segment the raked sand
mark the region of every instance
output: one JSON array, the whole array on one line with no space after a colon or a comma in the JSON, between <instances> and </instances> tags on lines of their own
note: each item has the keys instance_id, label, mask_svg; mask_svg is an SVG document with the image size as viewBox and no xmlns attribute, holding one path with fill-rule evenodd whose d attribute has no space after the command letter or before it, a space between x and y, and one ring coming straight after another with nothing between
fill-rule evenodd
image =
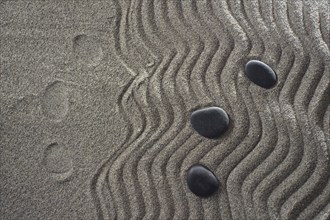
<instances>
[{"instance_id":1,"label":"raked sand","mask_svg":"<svg viewBox=\"0 0 330 220\"><path fill-rule=\"evenodd\" d=\"M0 5L0 220L67 219L266 219L330 219L330 51L330 6L327 0L226 0L141 0L39 1L35 0L19 1L1 0ZM208 139L198 134L191 126L190 117L193 111L210 106L222 107L230 117L229 128L219 139ZM209 198L199 198L190 191L186 183L187 171L193 164L202 164L210 169L219 180L219 190ZM276 85L270 89L263 88L251 82L244 72L244 65L251 59L262 61L275 71L278 78Z\"/></svg>"}]
</instances>

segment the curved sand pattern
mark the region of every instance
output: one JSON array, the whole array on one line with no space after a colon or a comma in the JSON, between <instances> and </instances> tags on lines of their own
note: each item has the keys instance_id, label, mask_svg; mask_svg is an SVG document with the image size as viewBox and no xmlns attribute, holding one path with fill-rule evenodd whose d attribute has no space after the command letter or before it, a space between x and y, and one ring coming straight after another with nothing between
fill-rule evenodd
<instances>
[{"instance_id":1,"label":"curved sand pattern","mask_svg":"<svg viewBox=\"0 0 330 220\"><path fill-rule=\"evenodd\" d=\"M118 99L119 108L131 128L127 139L114 155L103 164L92 185L93 192L99 218L131 218L138 219L171 218L182 219L189 218L258 219L311 219L319 214L329 202L329 146L325 136L329 129L321 125L329 104L329 48L318 26L326 14L318 13L319 2L253 1L245 2L217 1L155 1L141 0L122 3L118 2L118 31L115 36L117 43L117 54L134 78ZM203 139L193 132L187 119L192 109L209 105L219 105L227 109L233 122L230 132L217 141ZM192 195L186 187L185 178L187 167L198 162L206 164L215 171L221 182L221 189L217 196L202 200ZM256 57L272 66L278 74L279 82L274 89L267 91L247 82L242 69L245 61ZM135 62L134 51L142 51L155 58L155 67L149 71ZM133 116L126 107L128 101L133 101L139 109L141 115ZM104 188L108 190L113 204L102 206ZM136 123L141 117L142 125ZM133 38L134 44L129 46Z\"/></svg>"},{"instance_id":2,"label":"curved sand pattern","mask_svg":"<svg viewBox=\"0 0 330 220\"><path fill-rule=\"evenodd\" d=\"M181 0L116 0L108 1L98 0L65 5L62 9L54 3L43 2L24 7L23 3L5 1L0 3L6 11L0 10L0 25L3 29L4 50L0 57L0 81L4 86L0 91L0 113L0 144L3 180L0 186L3 208L0 213L4 218L45 219L242 219L330 219L330 25L329 2L325 0ZM194 131L190 123L190 116L193 111L207 106L219 106L227 112L230 118L229 128L221 138L213 140L204 138ZM202 199L194 195L187 187L186 178L188 168L197 163L207 166L219 178L220 188L212 197ZM276 72L279 80L274 88L267 90L254 84L244 75L244 64L251 59L261 60ZM20 43L23 39L34 42L28 55ZM79 90L75 99L66 80L70 79ZM5 46L11 37L19 49L10 53L11 48ZM65 45L60 50L48 42L54 39ZM48 77L24 83L34 78L33 71ZM14 71L20 72L16 80L7 80ZM11 108L7 108L15 97L21 97ZM17 16L22 23L11 23ZM60 32L66 36L62 40Z\"/></svg>"}]
</instances>

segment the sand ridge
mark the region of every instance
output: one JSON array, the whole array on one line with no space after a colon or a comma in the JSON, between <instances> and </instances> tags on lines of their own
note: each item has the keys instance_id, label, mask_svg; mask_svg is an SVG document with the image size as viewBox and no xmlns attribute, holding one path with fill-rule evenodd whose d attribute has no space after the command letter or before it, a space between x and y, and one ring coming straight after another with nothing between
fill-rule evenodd
<instances>
[{"instance_id":1,"label":"sand ridge","mask_svg":"<svg viewBox=\"0 0 330 220\"><path fill-rule=\"evenodd\" d=\"M1 90L1 122L5 129L0 130L3 141L0 149L8 152L1 159L6 172L11 173L15 163L33 164L33 160L22 156L12 157L8 146L21 146L23 142L42 143L43 147L31 156L38 157L40 151L46 161L42 164L52 173L36 175L51 185L55 181L60 191L75 189L73 199L66 200L60 196L46 210L61 206L57 202L62 201L67 208L62 211L50 211L49 219L69 218L94 219L304 219L329 219L330 187L330 128L330 90L329 13L327 0L286 1L282 0L220 1L207 0L199 1L184 0L180 1L121 0L105 1L98 0L94 3L88 2L66 5L62 22L66 26L63 31L70 45L72 51L70 63L56 64L61 67L61 72L52 77L39 74L41 81L34 82L33 99L36 103L28 116L9 106L21 92L10 88ZM193 130L189 120L193 110L218 105L228 113L230 120L229 130L218 139L212 140L203 137ZM212 197L202 199L192 194L187 186L186 177L188 168L197 163L204 164L212 170L220 182L219 191ZM254 85L245 75L244 66L246 62L253 59L260 60L270 66L277 73L278 83L269 90ZM37 218L46 217L24 209L25 200L11 208L9 204L15 200L9 194L9 185L15 181L22 173L19 169L17 177L5 177L1 185L1 197L5 197L0 214L8 219L33 216ZM3 74L9 64L2 62L0 83L10 83L13 79ZM51 7L37 12L36 17L42 16L43 10L54 12L62 7L49 2L44 4ZM39 126L36 136L24 130L27 124ZM8 16L14 13L15 5L8 1L0 4L13 11L5 12ZM30 99L24 99L21 105L23 110L32 105ZM60 30L61 22L55 19L45 24L54 24ZM3 39L16 31L6 27L7 34L0 35ZM12 25L5 15L1 26ZM23 14L30 14L27 10L16 5ZM70 144L76 146L65 153ZM19 50L3 54L17 54ZM23 139L14 142L16 136ZM82 211L81 205L90 211ZM45 190L51 194L46 183ZM24 196L18 193L16 197Z\"/></svg>"}]
</instances>

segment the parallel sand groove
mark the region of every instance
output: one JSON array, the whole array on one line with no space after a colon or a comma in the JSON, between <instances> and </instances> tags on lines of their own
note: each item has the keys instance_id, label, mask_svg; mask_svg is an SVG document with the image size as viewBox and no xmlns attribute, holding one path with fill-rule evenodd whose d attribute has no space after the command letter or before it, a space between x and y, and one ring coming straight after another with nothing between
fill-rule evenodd
<instances>
[{"instance_id":1,"label":"parallel sand groove","mask_svg":"<svg viewBox=\"0 0 330 220\"><path fill-rule=\"evenodd\" d=\"M139 154L140 154L142 158L141 165L140 161L133 157L134 161L133 162L133 167L130 169L134 168L135 164L138 166L138 173L143 176L144 175L151 174L151 167L153 159L158 153L153 153L152 147L156 147L156 151L160 150L162 145L158 143L158 138L166 136L167 132L170 131L173 133L179 132L175 128L173 123L177 118L177 113L173 111L172 104L170 103L172 111L169 113L173 116L165 116L173 119L170 121L166 120L166 118L162 118L162 123L166 126L165 128L161 127L157 129L156 135L154 136L148 141L145 149L141 149ZM176 74L178 66L178 62L174 63L172 62L176 56L173 52L169 52L166 56L167 64L169 60L168 68L163 72L159 73L163 75L158 75L152 82L156 84L150 86L155 86L159 85L159 89L163 95L164 91L163 83L163 79L167 77L165 74L169 72L169 73ZM162 45L161 41L165 41L165 39L159 39L158 36L155 36L159 45ZM149 190L151 189L155 189L155 187L151 181L150 181L147 186L151 186ZM168 107L162 105L163 111ZM145 194L147 188L143 187ZM158 30L158 26L153 27ZM146 159L144 155L149 155ZM135 185L139 185L138 181ZM151 212L152 215L156 214ZM167 94L170 94L167 90ZM160 212L157 209L156 212ZM150 215L149 218L153 218ZM174 84L172 87L175 88ZM174 78L175 76L169 78ZM173 80L172 84L175 82ZM152 153L150 156L150 151ZM156 194L156 189L154 194ZM162 100L158 100L158 102ZM158 96L161 97L162 95ZM167 81L170 82L172 81Z\"/></svg>"},{"instance_id":2,"label":"parallel sand groove","mask_svg":"<svg viewBox=\"0 0 330 220\"><path fill-rule=\"evenodd\" d=\"M118 107L130 129L124 142L112 156L100 167L91 184L91 189L99 218L132 218L136 219L173 218L179 219L192 218L255 219L311 219L318 215L330 202L329 183L329 142L327 112L329 101L329 52L326 29L319 27L326 15L317 2L256 1L242 2L227 1L185 2L141 0L137 1L117 2L118 18L117 22L116 47L117 56L134 78L124 89L118 100ZM191 130L188 119L191 109L214 104L227 107L233 122L230 132L218 141L202 139ZM185 184L185 171L191 164L200 162L210 166L219 177L222 186L218 195L207 200L200 200L191 194ZM241 68L248 58L258 58L271 65L278 72L279 84L271 92L266 92L252 84L248 85ZM131 62L139 51L146 51L156 64L149 70L144 70L141 65ZM133 105L138 110L138 114L130 111ZM108 201L113 204L104 205ZM310 35L311 39L304 37Z\"/></svg>"},{"instance_id":3,"label":"parallel sand groove","mask_svg":"<svg viewBox=\"0 0 330 220\"><path fill-rule=\"evenodd\" d=\"M227 203L231 206L228 212L234 218L244 218L244 210L242 210L243 202L242 198L239 198L240 185L230 184L231 180L235 180L240 177L231 171L239 170L237 166L240 162L257 144L260 140L260 134L256 137L252 132L261 133L261 126L260 115L254 113L254 109L257 109L250 93L245 86L237 87L237 82L243 79L240 77L238 78L233 78L233 83L237 89L239 95L237 97L235 91L234 95L228 100L236 100L236 102L244 103L245 109L244 114L245 114L244 118L248 118L248 122L240 123L239 131L232 130L238 134L240 141L235 143L235 145L230 146L231 152L228 156L217 161L224 161L219 166L220 174L226 182L223 184L227 189L228 200L226 201L226 196L221 196L220 198L223 203ZM262 51L256 52L254 51L262 49L260 45L256 47L252 47L250 32L245 31L251 26L245 19L244 6L237 2L227 2L226 6L223 4L218 7L226 9L229 11L228 18L228 23L234 25L239 32L236 35L234 32L235 45L233 53L227 63L235 62L237 66L243 66L242 58L254 53L258 54ZM242 70L229 66L229 68L225 67L223 76L226 78L232 77L234 72L238 72ZM235 102L231 103L233 111L233 118L240 119L239 109L242 109L242 106L238 106ZM223 85L229 84L223 79L222 79ZM229 216L224 216L224 218L229 218ZM231 91L229 88L225 90ZM252 120L255 123L251 123Z\"/></svg>"},{"instance_id":4,"label":"parallel sand groove","mask_svg":"<svg viewBox=\"0 0 330 220\"><path fill-rule=\"evenodd\" d=\"M112 54L129 76L116 97L115 107L125 125L127 132L119 144L110 147L114 150L97 167L88 183L95 218L100 219L302 219L328 219L330 214L330 69L330 26L329 3L325 0L299 0L295 1L277 0L195 0L166 0L113 0L114 13L110 41ZM189 119L192 111L205 106L220 106L228 112L231 122L229 129L221 138L214 140L204 139L192 129ZM49 84L40 100L44 116L54 123L60 123L71 114L69 92L58 86L62 79ZM220 181L220 189L215 195L205 199L198 198L188 190L186 182L187 169L195 163L204 164L212 170ZM259 59L272 67L278 76L278 84L273 88L267 91L250 82L244 73L244 64L251 59ZM76 191L70 205L84 197ZM33 35L28 31L24 36Z\"/></svg>"}]
</instances>

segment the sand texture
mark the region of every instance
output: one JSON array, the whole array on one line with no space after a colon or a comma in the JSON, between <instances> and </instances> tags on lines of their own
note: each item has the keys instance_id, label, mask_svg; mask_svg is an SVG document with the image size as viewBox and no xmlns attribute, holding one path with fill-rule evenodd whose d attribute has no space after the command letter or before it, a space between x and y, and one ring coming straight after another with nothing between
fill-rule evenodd
<instances>
[{"instance_id":1,"label":"sand texture","mask_svg":"<svg viewBox=\"0 0 330 220\"><path fill-rule=\"evenodd\" d=\"M0 220L69 219L191 219L257 220L330 219L330 4L328 0L74 0L25 0L20 1L0 0ZM219 139L208 139L198 134L191 126L190 117L194 110L216 105L226 111L230 119L229 128ZM187 171L193 164L203 164L209 168L219 180L221 188L210 198L199 198L188 189L186 179ZM276 85L268 90L251 82L244 72L244 65L251 59L262 61L274 70L278 78Z\"/></svg>"}]
</instances>

